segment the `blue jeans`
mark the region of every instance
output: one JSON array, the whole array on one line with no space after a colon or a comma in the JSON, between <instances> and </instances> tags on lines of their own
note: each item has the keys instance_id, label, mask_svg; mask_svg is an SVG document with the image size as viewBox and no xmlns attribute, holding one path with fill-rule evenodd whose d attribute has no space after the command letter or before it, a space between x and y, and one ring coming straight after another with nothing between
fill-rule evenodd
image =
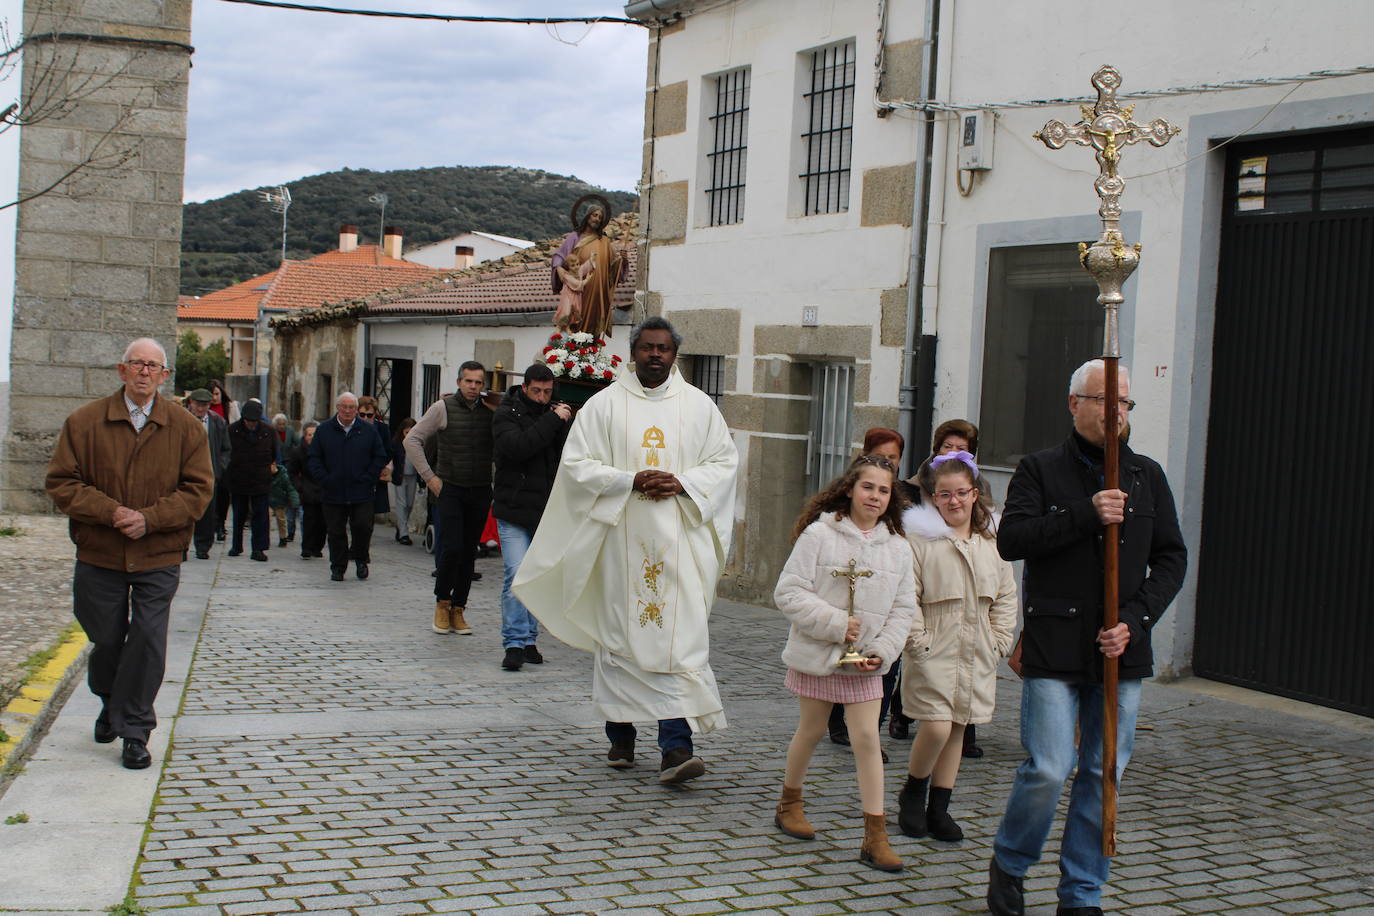
<instances>
[{"instance_id":1,"label":"blue jeans","mask_svg":"<svg viewBox=\"0 0 1374 916\"><path fill-rule=\"evenodd\" d=\"M1028 756L1017 769L1006 810L994 841L994 855L1003 873L1021 878L1040 858L1064 784L1076 767L1060 852L1059 904L1064 907L1100 906L1102 886L1108 881L1110 861L1102 852L1102 797L1101 776L1103 697L1101 684L1080 684L1049 678L1026 678L1023 684L1021 711L1021 741ZM1117 774L1119 781L1131 756L1141 688L1140 679L1122 679L1118 686ZM1076 722L1079 730L1078 748L1074 746Z\"/></svg>"},{"instance_id":2,"label":"blue jeans","mask_svg":"<svg viewBox=\"0 0 1374 916\"><path fill-rule=\"evenodd\" d=\"M502 624L501 633L503 648L534 646L538 637L538 624L536 619L510 590L524 556L532 539L532 533L529 529L498 519L497 524L504 567L504 577L501 598Z\"/></svg>"},{"instance_id":3,"label":"blue jeans","mask_svg":"<svg viewBox=\"0 0 1374 916\"><path fill-rule=\"evenodd\" d=\"M691 727L684 718L658 720L658 744L663 754L674 748L685 748L690 754L693 750ZM616 722L606 722L605 731L612 744L633 744L637 733L636 727L632 723Z\"/></svg>"}]
</instances>

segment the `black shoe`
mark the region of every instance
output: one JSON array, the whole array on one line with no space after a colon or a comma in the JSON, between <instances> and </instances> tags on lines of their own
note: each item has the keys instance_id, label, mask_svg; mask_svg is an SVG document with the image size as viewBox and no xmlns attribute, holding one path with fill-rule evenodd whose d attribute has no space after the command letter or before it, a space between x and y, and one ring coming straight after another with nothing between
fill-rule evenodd
<instances>
[{"instance_id":1,"label":"black shoe","mask_svg":"<svg viewBox=\"0 0 1374 916\"><path fill-rule=\"evenodd\" d=\"M97 743L106 744L111 743L118 737L111 725L107 722L97 719L94 725L94 739Z\"/></svg>"},{"instance_id":2,"label":"black shoe","mask_svg":"<svg viewBox=\"0 0 1374 916\"><path fill-rule=\"evenodd\" d=\"M216 540L220 542L225 541L227 536L226 531L222 530L216 532Z\"/></svg>"},{"instance_id":3,"label":"black shoe","mask_svg":"<svg viewBox=\"0 0 1374 916\"><path fill-rule=\"evenodd\" d=\"M829 733L829 737L832 743L844 746L851 746L850 738L848 733L847 726L842 724L830 728Z\"/></svg>"},{"instance_id":4,"label":"black shoe","mask_svg":"<svg viewBox=\"0 0 1374 916\"><path fill-rule=\"evenodd\" d=\"M910 731L910 721L903 716L896 714L890 716L888 723L888 731L891 738L899 740L908 740L911 738Z\"/></svg>"},{"instance_id":5,"label":"black shoe","mask_svg":"<svg viewBox=\"0 0 1374 916\"><path fill-rule=\"evenodd\" d=\"M344 581L345 577L345 573L344 569L338 568L333 568L331 571L331 581Z\"/></svg>"},{"instance_id":6,"label":"black shoe","mask_svg":"<svg viewBox=\"0 0 1374 916\"><path fill-rule=\"evenodd\" d=\"M1056 910L1056 916L1103 916L1103 910L1099 907L1094 906L1074 907L1067 907L1059 906Z\"/></svg>"},{"instance_id":7,"label":"black shoe","mask_svg":"<svg viewBox=\"0 0 1374 916\"><path fill-rule=\"evenodd\" d=\"M929 791L929 799L926 812L927 828L934 839L946 842L961 842L964 837L963 831L947 812L953 789L932 786Z\"/></svg>"},{"instance_id":8,"label":"black shoe","mask_svg":"<svg viewBox=\"0 0 1374 916\"><path fill-rule=\"evenodd\" d=\"M430 574L432 578L437 578L438 573L437 569L433 569Z\"/></svg>"},{"instance_id":9,"label":"black shoe","mask_svg":"<svg viewBox=\"0 0 1374 916\"><path fill-rule=\"evenodd\" d=\"M518 647L507 647L505 651L502 667L506 670L513 671L519 670L524 665L524 651Z\"/></svg>"},{"instance_id":10,"label":"black shoe","mask_svg":"<svg viewBox=\"0 0 1374 916\"><path fill-rule=\"evenodd\" d=\"M288 541L286 538L280 538L279 540L278 547L284 547L287 545Z\"/></svg>"},{"instance_id":11,"label":"black shoe","mask_svg":"<svg viewBox=\"0 0 1374 916\"><path fill-rule=\"evenodd\" d=\"M315 551L310 554L313 558L323 558L323 554L322 551Z\"/></svg>"},{"instance_id":12,"label":"black shoe","mask_svg":"<svg viewBox=\"0 0 1374 916\"><path fill-rule=\"evenodd\" d=\"M929 777L921 779L908 775L905 784L898 794L897 798L899 809L897 821L902 834L909 837L921 838L927 835L928 829L926 814L927 794Z\"/></svg>"},{"instance_id":13,"label":"black shoe","mask_svg":"<svg viewBox=\"0 0 1374 916\"><path fill-rule=\"evenodd\" d=\"M313 553L305 551L301 552L300 556L302 560L307 560L311 559L314 555Z\"/></svg>"},{"instance_id":14,"label":"black shoe","mask_svg":"<svg viewBox=\"0 0 1374 916\"><path fill-rule=\"evenodd\" d=\"M209 553L204 551L196 551L195 555L197 559L205 560L209 559Z\"/></svg>"},{"instance_id":15,"label":"black shoe","mask_svg":"<svg viewBox=\"0 0 1374 916\"><path fill-rule=\"evenodd\" d=\"M144 741L125 738L121 759L123 767L132 770L143 769L149 767L152 759Z\"/></svg>"},{"instance_id":16,"label":"black shoe","mask_svg":"<svg viewBox=\"0 0 1374 916\"><path fill-rule=\"evenodd\" d=\"M983 749L977 745L976 730L976 725L972 724L968 724L965 728L961 753L964 758L975 759L983 757L984 753Z\"/></svg>"},{"instance_id":17,"label":"black shoe","mask_svg":"<svg viewBox=\"0 0 1374 916\"><path fill-rule=\"evenodd\" d=\"M413 542L411 538L407 535L406 535L399 538L398 541L401 544L407 546L412 546Z\"/></svg>"},{"instance_id":18,"label":"black shoe","mask_svg":"<svg viewBox=\"0 0 1374 916\"><path fill-rule=\"evenodd\" d=\"M531 664L543 664L544 658L533 643L524 647L523 653L524 661Z\"/></svg>"},{"instance_id":19,"label":"black shoe","mask_svg":"<svg viewBox=\"0 0 1374 916\"><path fill-rule=\"evenodd\" d=\"M478 581L482 579L482 573L474 572L471 577L471 581Z\"/></svg>"},{"instance_id":20,"label":"black shoe","mask_svg":"<svg viewBox=\"0 0 1374 916\"><path fill-rule=\"evenodd\" d=\"M634 744L633 742L626 744L613 744L608 752L607 763L611 768L624 769L632 767L634 763Z\"/></svg>"},{"instance_id":21,"label":"black shoe","mask_svg":"<svg viewBox=\"0 0 1374 916\"><path fill-rule=\"evenodd\" d=\"M231 549L227 552L229 557L234 557L242 555L243 551L242 547L231 547Z\"/></svg>"},{"instance_id":22,"label":"black shoe","mask_svg":"<svg viewBox=\"0 0 1374 916\"><path fill-rule=\"evenodd\" d=\"M251 559L255 561L266 562L268 558L266 553L262 551L253 551L250 556Z\"/></svg>"},{"instance_id":23,"label":"black shoe","mask_svg":"<svg viewBox=\"0 0 1374 916\"><path fill-rule=\"evenodd\" d=\"M359 561L356 565L356 577L360 580L366 580L369 575L369 571L368 564Z\"/></svg>"},{"instance_id":24,"label":"black shoe","mask_svg":"<svg viewBox=\"0 0 1374 916\"><path fill-rule=\"evenodd\" d=\"M1024 916L1024 878L1010 876L1002 871L994 857L990 863L988 886L986 900L989 911L995 916Z\"/></svg>"},{"instance_id":25,"label":"black shoe","mask_svg":"<svg viewBox=\"0 0 1374 916\"><path fill-rule=\"evenodd\" d=\"M668 784L684 782L704 774L705 768L703 761L686 748L679 747L670 749L663 754L658 778L660 783Z\"/></svg>"}]
</instances>

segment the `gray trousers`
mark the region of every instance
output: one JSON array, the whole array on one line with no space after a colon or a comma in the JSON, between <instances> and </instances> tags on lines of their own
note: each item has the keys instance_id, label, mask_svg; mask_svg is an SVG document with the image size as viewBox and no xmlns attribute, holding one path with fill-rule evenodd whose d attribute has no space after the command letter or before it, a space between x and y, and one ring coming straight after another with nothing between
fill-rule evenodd
<instances>
[{"instance_id":1,"label":"gray trousers","mask_svg":"<svg viewBox=\"0 0 1374 916\"><path fill-rule=\"evenodd\" d=\"M78 560L75 565L73 588L74 613L92 644L88 665L88 686L104 702L99 720L109 725L119 737L145 741L156 724L154 703L164 677L170 605L179 585L180 565L132 573L98 567Z\"/></svg>"}]
</instances>

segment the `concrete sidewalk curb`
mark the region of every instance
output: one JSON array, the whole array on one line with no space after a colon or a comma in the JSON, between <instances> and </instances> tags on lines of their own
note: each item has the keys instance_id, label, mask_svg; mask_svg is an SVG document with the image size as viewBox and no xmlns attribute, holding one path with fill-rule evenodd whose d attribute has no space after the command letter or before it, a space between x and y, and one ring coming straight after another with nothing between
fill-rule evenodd
<instances>
[{"instance_id":1,"label":"concrete sidewalk curb","mask_svg":"<svg viewBox=\"0 0 1374 916\"><path fill-rule=\"evenodd\" d=\"M56 644L54 656L31 678L23 684L19 692L0 714L0 726L7 738L0 746L0 791L5 788L4 781L15 765L21 763L43 735L63 705L72 685L85 669L91 646L84 632L78 628L65 636Z\"/></svg>"}]
</instances>

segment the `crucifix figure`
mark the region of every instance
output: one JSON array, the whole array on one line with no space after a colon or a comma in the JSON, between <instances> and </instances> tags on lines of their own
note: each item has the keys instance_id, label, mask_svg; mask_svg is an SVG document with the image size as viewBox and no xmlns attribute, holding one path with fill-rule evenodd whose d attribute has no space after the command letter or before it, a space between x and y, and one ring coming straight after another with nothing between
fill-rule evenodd
<instances>
[{"instance_id":1,"label":"crucifix figure","mask_svg":"<svg viewBox=\"0 0 1374 916\"><path fill-rule=\"evenodd\" d=\"M1098 96L1095 107L1081 106L1082 120L1072 126L1052 119L1034 136L1054 150L1071 142L1094 149L1100 172L1093 185L1101 201L1102 235L1094 244L1079 243L1079 262L1094 277L1099 289L1098 303L1105 308L1103 364L1105 389L1104 489L1115 490L1119 487L1119 448L1118 367L1120 355L1119 309L1124 299L1121 287L1139 263L1141 245L1127 246L1120 231L1120 200L1126 181L1117 174L1122 148L1143 141L1157 147L1167 144L1181 129L1160 117L1144 126L1132 120L1134 106L1121 106L1115 96L1123 78L1112 66L1103 66L1091 77ZM1118 687L1118 658L1104 659L1103 684L1104 705L1102 770L1103 790L1103 854L1114 856L1117 791L1116 743ZM1103 626L1108 630L1119 622L1119 563L1120 525L1110 524L1103 531Z\"/></svg>"},{"instance_id":2,"label":"crucifix figure","mask_svg":"<svg viewBox=\"0 0 1374 916\"><path fill-rule=\"evenodd\" d=\"M857 570L857 560L851 558L847 570L832 570L831 577L844 577L848 579L848 616L854 619L854 600L856 584L858 579L873 576L873 570ZM846 641L846 650L838 660L836 665L852 664L864 661L866 657L857 652L855 645L852 641Z\"/></svg>"}]
</instances>

